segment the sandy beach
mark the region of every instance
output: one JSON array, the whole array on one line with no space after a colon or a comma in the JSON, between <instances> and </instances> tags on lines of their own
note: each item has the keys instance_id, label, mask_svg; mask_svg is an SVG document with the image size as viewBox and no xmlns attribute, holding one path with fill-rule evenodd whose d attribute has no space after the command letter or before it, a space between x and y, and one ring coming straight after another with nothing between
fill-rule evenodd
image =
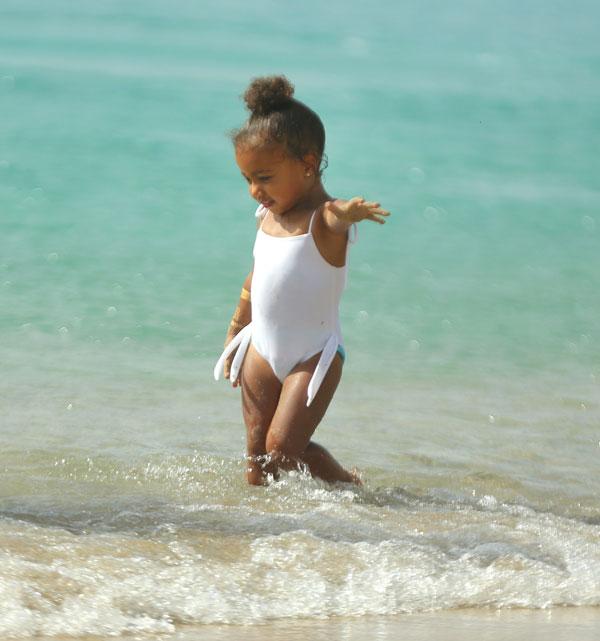
<instances>
[{"instance_id":1,"label":"sandy beach","mask_svg":"<svg viewBox=\"0 0 600 641\"><path fill-rule=\"evenodd\" d=\"M400 639L415 641L597 641L600 634L600 608L588 607L571 607L542 610L511 609L501 610L466 609L396 616L353 618L336 618L325 620L289 620L250 626L220 625L192 626L181 626L175 634L150 636L145 635L66 637L37 637L39 641L130 641L134 639L170 641L236 641L242 638L246 641L261 641L265 639L280 641L299 641L305 639L316 641L342 640L347 641L388 641Z\"/></svg>"}]
</instances>

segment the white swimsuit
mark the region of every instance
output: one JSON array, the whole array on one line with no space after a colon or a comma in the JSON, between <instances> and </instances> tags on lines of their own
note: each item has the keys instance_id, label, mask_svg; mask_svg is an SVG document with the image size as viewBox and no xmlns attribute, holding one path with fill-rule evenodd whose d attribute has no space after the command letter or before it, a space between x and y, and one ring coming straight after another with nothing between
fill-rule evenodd
<instances>
[{"instance_id":1,"label":"white swimsuit","mask_svg":"<svg viewBox=\"0 0 600 641\"><path fill-rule=\"evenodd\" d=\"M258 352L270 365L278 379L282 382L294 367L320 352L321 356L308 386L307 406L311 404L338 350L343 345L339 317L339 304L346 280L347 267L333 267L321 255L315 243L312 230L315 211L310 218L308 233L289 237L275 237L262 232L262 221L254 245L254 266L251 289L252 322L241 330L227 346L215 367L214 374L217 381L226 360L233 351L239 347L232 364L230 375L231 381L237 378L250 341ZM255 214L263 220L268 210L260 205Z\"/></svg>"}]
</instances>

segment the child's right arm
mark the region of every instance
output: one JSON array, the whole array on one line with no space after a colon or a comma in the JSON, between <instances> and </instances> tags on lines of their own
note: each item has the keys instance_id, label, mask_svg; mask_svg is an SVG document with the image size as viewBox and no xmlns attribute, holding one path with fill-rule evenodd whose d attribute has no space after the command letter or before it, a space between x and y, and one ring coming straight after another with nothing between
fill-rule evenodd
<instances>
[{"instance_id":1,"label":"child's right arm","mask_svg":"<svg viewBox=\"0 0 600 641\"><path fill-rule=\"evenodd\" d=\"M240 294L240 298L229 325L225 342L226 347L236 335L247 325L251 322L251 301L250 296L253 271L248 274L245 280ZM224 375L229 380L231 364L236 352L234 351L225 362L224 367ZM232 381L234 387L238 386L238 381Z\"/></svg>"}]
</instances>

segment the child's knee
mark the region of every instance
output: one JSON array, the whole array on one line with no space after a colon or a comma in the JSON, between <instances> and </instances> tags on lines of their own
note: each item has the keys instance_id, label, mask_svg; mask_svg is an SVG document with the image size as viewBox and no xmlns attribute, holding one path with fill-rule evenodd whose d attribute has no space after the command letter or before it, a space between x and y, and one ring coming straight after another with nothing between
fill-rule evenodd
<instances>
[{"instance_id":1,"label":"child's knee","mask_svg":"<svg viewBox=\"0 0 600 641\"><path fill-rule=\"evenodd\" d=\"M285 458L292 458L298 455L299 453L294 451L286 441L268 432L265 444L267 453L272 461L279 461Z\"/></svg>"},{"instance_id":2,"label":"child's knee","mask_svg":"<svg viewBox=\"0 0 600 641\"><path fill-rule=\"evenodd\" d=\"M297 452L293 449L288 447L284 444L273 443L271 448L267 448L267 455L271 468L275 470L279 469L284 470L288 470L296 468L302 457L301 452Z\"/></svg>"}]
</instances>

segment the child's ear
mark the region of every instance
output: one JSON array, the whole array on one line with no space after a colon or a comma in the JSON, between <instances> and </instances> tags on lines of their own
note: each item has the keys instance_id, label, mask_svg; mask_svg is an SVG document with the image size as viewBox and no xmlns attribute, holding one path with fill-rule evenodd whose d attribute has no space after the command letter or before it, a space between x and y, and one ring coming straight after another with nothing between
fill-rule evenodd
<instances>
[{"instance_id":1,"label":"child's ear","mask_svg":"<svg viewBox=\"0 0 600 641\"><path fill-rule=\"evenodd\" d=\"M302 159L305 166L305 170L310 172L314 175L316 175L318 171L319 161L315 153L310 153L305 155L304 155Z\"/></svg>"}]
</instances>

